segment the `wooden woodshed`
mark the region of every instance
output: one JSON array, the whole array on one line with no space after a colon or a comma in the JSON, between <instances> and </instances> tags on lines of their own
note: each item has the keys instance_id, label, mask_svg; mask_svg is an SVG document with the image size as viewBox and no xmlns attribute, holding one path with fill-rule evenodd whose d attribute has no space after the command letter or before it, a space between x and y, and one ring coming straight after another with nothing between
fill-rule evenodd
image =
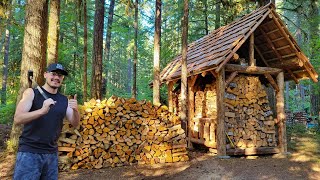
<instances>
[{"instance_id":1,"label":"wooden woodshed","mask_svg":"<svg viewBox=\"0 0 320 180\"><path fill-rule=\"evenodd\" d=\"M217 151L218 155L247 155L260 154L283 153L287 152L284 104L284 81L294 80L298 84L300 79L310 78L316 83L318 75L306 56L301 50L281 19L275 10L275 6L271 3L229 24L218 29L188 45L187 59L188 79L188 140L193 143L202 144ZM168 105L170 110L179 113L179 103L181 68L181 54L166 66L161 73L161 82L168 84ZM267 87L275 94L276 104L275 110L270 109L269 98L266 92Z\"/></svg>"}]
</instances>

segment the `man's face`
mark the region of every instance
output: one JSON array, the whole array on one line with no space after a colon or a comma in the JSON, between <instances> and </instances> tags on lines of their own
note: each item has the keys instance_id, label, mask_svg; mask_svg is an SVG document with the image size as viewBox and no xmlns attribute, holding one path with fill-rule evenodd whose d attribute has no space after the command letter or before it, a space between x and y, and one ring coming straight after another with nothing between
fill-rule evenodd
<instances>
[{"instance_id":1,"label":"man's face","mask_svg":"<svg viewBox=\"0 0 320 180\"><path fill-rule=\"evenodd\" d=\"M51 88L55 89L59 88L62 84L63 78L64 80L64 75L59 72L46 72L44 76L46 80L46 82Z\"/></svg>"}]
</instances>

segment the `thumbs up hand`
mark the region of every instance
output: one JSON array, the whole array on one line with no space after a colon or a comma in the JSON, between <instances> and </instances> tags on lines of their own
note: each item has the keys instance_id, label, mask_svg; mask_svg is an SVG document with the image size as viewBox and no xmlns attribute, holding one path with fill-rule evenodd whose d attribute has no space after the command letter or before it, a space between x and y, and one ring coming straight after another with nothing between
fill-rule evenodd
<instances>
[{"instance_id":1,"label":"thumbs up hand","mask_svg":"<svg viewBox=\"0 0 320 180\"><path fill-rule=\"evenodd\" d=\"M77 95L78 94L75 94L74 97L68 100L68 106L74 110L74 111L78 111Z\"/></svg>"}]
</instances>

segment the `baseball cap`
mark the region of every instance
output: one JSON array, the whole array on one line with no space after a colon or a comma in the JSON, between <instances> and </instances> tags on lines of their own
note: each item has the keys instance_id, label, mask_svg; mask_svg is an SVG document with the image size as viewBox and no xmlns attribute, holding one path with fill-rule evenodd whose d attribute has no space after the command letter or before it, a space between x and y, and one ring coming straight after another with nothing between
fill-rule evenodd
<instances>
[{"instance_id":1,"label":"baseball cap","mask_svg":"<svg viewBox=\"0 0 320 180\"><path fill-rule=\"evenodd\" d=\"M62 65L58 63L54 63L50 64L47 68L47 71L50 72L59 72L64 75L67 76L68 74L68 73Z\"/></svg>"}]
</instances>

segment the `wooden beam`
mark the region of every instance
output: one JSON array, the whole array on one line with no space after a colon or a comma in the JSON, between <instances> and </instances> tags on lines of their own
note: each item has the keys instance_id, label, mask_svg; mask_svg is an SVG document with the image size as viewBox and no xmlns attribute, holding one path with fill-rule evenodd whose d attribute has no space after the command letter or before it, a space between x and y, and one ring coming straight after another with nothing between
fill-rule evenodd
<instances>
[{"instance_id":1,"label":"wooden beam","mask_svg":"<svg viewBox=\"0 0 320 180\"><path fill-rule=\"evenodd\" d=\"M237 52L237 51L243 44L252 33L254 33L254 32L259 25L261 25L262 21L270 14L271 10L269 9L268 9L263 16L264 17L261 17L259 21L255 23L255 24L251 29L250 27L250 32L249 30L245 36L244 36L242 40L237 43L237 44L232 50L222 63L219 64L218 68L217 68L214 70L218 73L227 63L231 58L233 55L233 54Z\"/></svg>"},{"instance_id":2,"label":"wooden beam","mask_svg":"<svg viewBox=\"0 0 320 180\"><path fill-rule=\"evenodd\" d=\"M169 112L173 112L173 88L174 82L172 81L171 80L168 84L168 104Z\"/></svg>"},{"instance_id":3,"label":"wooden beam","mask_svg":"<svg viewBox=\"0 0 320 180\"><path fill-rule=\"evenodd\" d=\"M218 74L214 71L212 70L209 72L217 79Z\"/></svg>"},{"instance_id":4,"label":"wooden beam","mask_svg":"<svg viewBox=\"0 0 320 180\"><path fill-rule=\"evenodd\" d=\"M297 85L298 83L299 85L299 80L298 80L290 69L286 69Z\"/></svg>"},{"instance_id":5,"label":"wooden beam","mask_svg":"<svg viewBox=\"0 0 320 180\"><path fill-rule=\"evenodd\" d=\"M250 36L249 51L249 66L256 66L256 62L254 58L254 34L253 32Z\"/></svg>"},{"instance_id":6,"label":"wooden beam","mask_svg":"<svg viewBox=\"0 0 320 180\"><path fill-rule=\"evenodd\" d=\"M279 89L279 88L277 84L273 78L270 74L266 73L267 74L264 74L266 78L272 86L278 93Z\"/></svg>"},{"instance_id":7,"label":"wooden beam","mask_svg":"<svg viewBox=\"0 0 320 180\"><path fill-rule=\"evenodd\" d=\"M257 46L255 44L255 47L254 45L255 49L262 60L265 64L266 66L270 66L269 65L263 56L261 52Z\"/></svg>"},{"instance_id":8,"label":"wooden beam","mask_svg":"<svg viewBox=\"0 0 320 180\"><path fill-rule=\"evenodd\" d=\"M233 71L235 72L232 72L228 78L225 83L225 87L227 87L232 80L237 76L238 72L237 71Z\"/></svg>"},{"instance_id":9,"label":"wooden beam","mask_svg":"<svg viewBox=\"0 0 320 180\"><path fill-rule=\"evenodd\" d=\"M281 153L286 153L287 151L286 131L285 117L284 98L284 73L282 72L277 75L277 82L279 87L279 91L276 92L276 106L278 125L277 123L278 127L279 148Z\"/></svg>"},{"instance_id":10,"label":"wooden beam","mask_svg":"<svg viewBox=\"0 0 320 180\"><path fill-rule=\"evenodd\" d=\"M225 67L225 71L238 71L239 73L254 74L267 74L265 73L272 74L277 74L281 72L282 70L282 69L266 67L262 67L254 66L256 67L246 66L231 64L226 64Z\"/></svg>"},{"instance_id":11,"label":"wooden beam","mask_svg":"<svg viewBox=\"0 0 320 180\"><path fill-rule=\"evenodd\" d=\"M272 11L272 15L275 17L273 18L276 25L280 30L280 31L282 34L286 39L291 47L292 48L297 52L295 52L297 56L297 57L304 61L308 61L308 59L304 56L302 54L300 51L301 50L297 48L293 42L295 42L295 40L289 38L290 33L285 32L285 31L282 27L282 26L278 20L280 18L276 15L277 14ZM317 78L313 72L305 65L305 64L304 62L305 67L311 78L314 82L318 82Z\"/></svg>"},{"instance_id":12,"label":"wooden beam","mask_svg":"<svg viewBox=\"0 0 320 180\"><path fill-rule=\"evenodd\" d=\"M264 28L259 28L265 38L270 46L271 46L271 48L276 55L279 60L282 61L283 61L282 57L279 52L278 52L276 48L269 37L263 29Z\"/></svg>"},{"instance_id":13,"label":"wooden beam","mask_svg":"<svg viewBox=\"0 0 320 180\"><path fill-rule=\"evenodd\" d=\"M217 98L217 147L218 155L221 156L225 156L226 154L226 143L225 126L224 117L225 119L224 113L225 115L224 108L224 102L225 86L224 81L225 83L225 71L223 67L220 72L219 71L218 76L216 80Z\"/></svg>"},{"instance_id":14,"label":"wooden beam","mask_svg":"<svg viewBox=\"0 0 320 180\"><path fill-rule=\"evenodd\" d=\"M190 77L188 80L188 124L187 132L188 138L188 148L194 148L192 147L191 138L191 130L192 132L191 122L194 116L194 109L195 105L194 94L194 85L198 76L197 74L196 76Z\"/></svg>"}]
</instances>

